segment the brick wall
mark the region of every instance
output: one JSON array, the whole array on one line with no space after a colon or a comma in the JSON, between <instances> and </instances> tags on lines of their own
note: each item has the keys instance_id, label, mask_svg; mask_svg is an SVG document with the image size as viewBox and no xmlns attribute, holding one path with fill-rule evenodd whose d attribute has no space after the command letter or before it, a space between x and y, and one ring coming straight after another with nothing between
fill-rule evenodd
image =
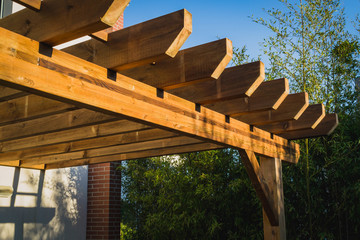
<instances>
[{"instance_id":1,"label":"brick wall","mask_svg":"<svg viewBox=\"0 0 360 240\"><path fill-rule=\"evenodd\" d=\"M86 239L90 240L95 239L120 239L120 234L121 210L120 206L121 202L121 173L115 169L121 164L118 162L114 162L110 163L88 165L88 187L87 220ZM116 31L123 28L123 15L121 15L117 22L109 31Z\"/></svg>"},{"instance_id":2,"label":"brick wall","mask_svg":"<svg viewBox=\"0 0 360 240\"><path fill-rule=\"evenodd\" d=\"M120 222L121 186L121 177L120 172L115 169L121 164L116 162L114 163L109 163L89 165L88 170L88 195L87 218L87 230L86 239L120 239Z\"/></svg>"}]
</instances>

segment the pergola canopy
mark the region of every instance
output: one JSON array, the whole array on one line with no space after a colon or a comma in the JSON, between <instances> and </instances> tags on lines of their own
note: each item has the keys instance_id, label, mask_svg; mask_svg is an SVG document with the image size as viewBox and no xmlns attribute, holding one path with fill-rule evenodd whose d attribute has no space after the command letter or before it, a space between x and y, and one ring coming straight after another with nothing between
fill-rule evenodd
<instances>
[{"instance_id":1,"label":"pergola canopy","mask_svg":"<svg viewBox=\"0 0 360 240\"><path fill-rule=\"evenodd\" d=\"M299 145L289 140L327 135L338 125L337 114L327 114L322 103L309 105L307 92L289 94L288 80L284 78L265 82L264 64L260 61L226 68L232 57L232 44L230 40L223 39L186 49L179 50L192 31L192 17L188 11L182 10L114 32L104 31L121 15L130 0L79 0L71 2L56 0L17 0L28 8L0 20L0 165L40 169L49 169L139 158L223 148L234 148L239 150L269 219L273 225L280 224L276 211L276 206L262 175L255 154L265 158L273 158L296 163L299 157ZM58 51L52 47L85 35L90 35L94 38Z\"/></svg>"}]
</instances>

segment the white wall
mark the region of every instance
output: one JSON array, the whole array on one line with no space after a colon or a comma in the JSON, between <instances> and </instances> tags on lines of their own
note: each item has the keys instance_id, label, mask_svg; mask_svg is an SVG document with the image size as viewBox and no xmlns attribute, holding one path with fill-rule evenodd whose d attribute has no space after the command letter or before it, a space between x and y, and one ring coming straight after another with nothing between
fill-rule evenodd
<instances>
[{"instance_id":1,"label":"white wall","mask_svg":"<svg viewBox=\"0 0 360 240\"><path fill-rule=\"evenodd\" d=\"M13 196L8 198L0 198L0 240L25 239L33 240L52 239L86 239L86 233L87 192L87 166L82 167L70 168L55 170L49 170L45 171L13 168L14 167L0 167L0 185L5 186L13 186L14 190Z\"/></svg>"}]
</instances>

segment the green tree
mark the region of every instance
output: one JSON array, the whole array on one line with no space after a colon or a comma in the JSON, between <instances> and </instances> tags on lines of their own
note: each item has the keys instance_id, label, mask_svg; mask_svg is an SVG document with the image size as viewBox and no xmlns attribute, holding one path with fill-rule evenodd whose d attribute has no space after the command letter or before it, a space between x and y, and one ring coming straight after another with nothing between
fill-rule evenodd
<instances>
[{"instance_id":1,"label":"green tree","mask_svg":"<svg viewBox=\"0 0 360 240\"><path fill-rule=\"evenodd\" d=\"M136 160L127 162L122 168L124 201L128 208L127 215L124 219L124 224L135 232L127 239L262 239L262 218L260 204L255 195L254 190L236 151L226 149L222 150L185 154L178 156Z\"/></svg>"},{"instance_id":2,"label":"green tree","mask_svg":"<svg viewBox=\"0 0 360 240\"><path fill-rule=\"evenodd\" d=\"M352 239L359 238L358 219L353 215L359 215L357 181L354 179L359 179L359 140L358 127L360 123L354 80L358 73L359 46L356 36L351 36L345 29L345 23L344 12L338 0L300 0L294 1L280 0L283 4L285 10L272 9L267 11L268 19L258 18L253 20L263 25L273 31L273 35L264 40L264 54L269 57L270 65L267 76L271 78L285 77L289 78L292 91L305 91L309 93L311 103L324 102L327 110L339 113L341 123L336 132L328 138L308 139L300 141L302 154L298 165L284 165L284 185L288 235L292 239Z\"/></svg>"}]
</instances>

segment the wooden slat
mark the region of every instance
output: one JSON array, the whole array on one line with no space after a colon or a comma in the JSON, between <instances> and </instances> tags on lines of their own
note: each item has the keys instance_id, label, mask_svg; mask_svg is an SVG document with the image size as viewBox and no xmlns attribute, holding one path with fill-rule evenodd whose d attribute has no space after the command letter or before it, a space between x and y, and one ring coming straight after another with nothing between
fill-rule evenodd
<instances>
[{"instance_id":1,"label":"wooden slat","mask_svg":"<svg viewBox=\"0 0 360 240\"><path fill-rule=\"evenodd\" d=\"M275 134L279 134L284 133L290 131L300 130L310 128L314 129L321 121L325 116L325 109L323 104L316 104L312 105L309 105L304 112L297 120L293 120L281 122L278 122L270 124L260 126L260 128L273 133Z\"/></svg>"},{"instance_id":2,"label":"wooden slat","mask_svg":"<svg viewBox=\"0 0 360 240\"><path fill-rule=\"evenodd\" d=\"M0 103L6 101L14 99L28 95L30 93L28 93L14 89L1 86L0 87Z\"/></svg>"},{"instance_id":3,"label":"wooden slat","mask_svg":"<svg viewBox=\"0 0 360 240\"><path fill-rule=\"evenodd\" d=\"M274 213L278 216L279 222L278 226L273 226L269 220L267 216L265 211L263 211L264 240L286 240L286 228L285 219L284 198L283 189L282 168L282 164L280 159L272 158L260 157L260 169L265 180L270 190L270 197L274 200L276 212Z\"/></svg>"},{"instance_id":4,"label":"wooden slat","mask_svg":"<svg viewBox=\"0 0 360 240\"><path fill-rule=\"evenodd\" d=\"M248 114L259 111L271 110L272 109L277 109L284 100L288 94L289 90L288 79L279 79L275 80L264 82L260 85L250 97L239 98L205 105L207 107L213 110L224 114L229 115L235 118L241 115Z\"/></svg>"},{"instance_id":5,"label":"wooden slat","mask_svg":"<svg viewBox=\"0 0 360 240\"><path fill-rule=\"evenodd\" d=\"M260 61L227 68L225 69L219 78L214 81L206 81L183 87L170 90L169 92L180 97L187 99L187 100L201 104L209 104L215 102L227 100L242 97L251 96L253 93L263 81L265 77L265 73L264 64Z\"/></svg>"},{"instance_id":6,"label":"wooden slat","mask_svg":"<svg viewBox=\"0 0 360 240\"><path fill-rule=\"evenodd\" d=\"M105 136L82 140L69 142L58 144L16 151L12 151L3 153L0 153L0 164L7 161L22 160L37 157L71 152L97 148L107 147L117 145L133 143L138 143L146 141L159 139L172 137L177 136L177 134L167 131L159 129L150 129L139 126L138 130L135 127L132 131L124 133L119 132L112 135L113 133L108 131Z\"/></svg>"},{"instance_id":7,"label":"wooden slat","mask_svg":"<svg viewBox=\"0 0 360 240\"><path fill-rule=\"evenodd\" d=\"M115 70L125 69L151 63L167 57L174 57L177 53L192 31L192 15L185 9L145 22L117 31L108 34L108 39L106 44L93 39L67 48L62 50L73 55L92 62L101 66Z\"/></svg>"},{"instance_id":8,"label":"wooden slat","mask_svg":"<svg viewBox=\"0 0 360 240\"><path fill-rule=\"evenodd\" d=\"M26 7L30 9L35 11L39 11L41 7L41 0L13 0L13 1Z\"/></svg>"},{"instance_id":9,"label":"wooden slat","mask_svg":"<svg viewBox=\"0 0 360 240\"><path fill-rule=\"evenodd\" d=\"M137 159L147 157L153 157L158 156L178 154L192 152L203 151L208 150L219 149L223 148L223 146L210 143L197 143L199 144L194 144L183 146L174 147L149 150L129 153L119 154L108 156L89 158L87 158L76 160L60 162L61 163L48 164L44 167L47 169L53 169L67 167L77 166L89 164L103 163L106 162L128 160Z\"/></svg>"},{"instance_id":10,"label":"wooden slat","mask_svg":"<svg viewBox=\"0 0 360 240\"><path fill-rule=\"evenodd\" d=\"M282 138L275 136L271 139L271 134L256 128L250 131L250 126L230 118L230 124L226 123L224 115L202 107L198 113L195 109L195 104L165 92L163 98L157 97L157 89L119 74L116 82L107 78L108 70L91 63L54 49L53 54L51 58L33 51L39 43L0 28L0 47L4 39L13 39L6 44L6 48L0 48L0 85L16 88L74 104L79 107L84 107L118 117L122 117L166 129L223 145L225 147L233 147L244 148L271 157L275 157L292 162L299 157L299 145ZM22 59L17 58L9 48L19 51L18 47L30 57ZM38 59L36 63L30 59Z\"/></svg>"},{"instance_id":11,"label":"wooden slat","mask_svg":"<svg viewBox=\"0 0 360 240\"><path fill-rule=\"evenodd\" d=\"M92 158L105 156L109 156L117 154L121 154L156 149L160 149L164 148L182 146L196 144L202 142L199 140L182 136L175 137L169 138L135 143L122 145L118 145L107 147L87 150L71 152L69 153L59 154L33 158L22 160L20 166L29 166L43 164L48 164L79 159L88 158Z\"/></svg>"},{"instance_id":12,"label":"wooden slat","mask_svg":"<svg viewBox=\"0 0 360 240\"><path fill-rule=\"evenodd\" d=\"M110 121L114 121L117 119L112 116L107 115L102 113L95 112L87 109L80 109L72 111L56 114L42 118L25 121L23 122L0 126L0 141L4 141L13 140L25 137L52 132L75 128L84 126L89 125L93 125Z\"/></svg>"},{"instance_id":13,"label":"wooden slat","mask_svg":"<svg viewBox=\"0 0 360 240\"><path fill-rule=\"evenodd\" d=\"M113 25L124 11L130 0L73 0L69 1L61 0L46 0L42 5L41 9L37 12L30 9L24 9L8 16L0 20L0 27L5 28L38 41L43 42L52 46L66 42L92 33L106 28Z\"/></svg>"},{"instance_id":14,"label":"wooden slat","mask_svg":"<svg viewBox=\"0 0 360 240\"><path fill-rule=\"evenodd\" d=\"M108 29L104 29L106 30L103 30L90 34L91 37L95 39L103 42L107 42L109 38L108 37L108 36L110 32Z\"/></svg>"},{"instance_id":15,"label":"wooden slat","mask_svg":"<svg viewBox=\"0 0 360 240\"><path fill-rule=\"evenodd\" d=\"M3 125L32 119L47 116L72 110L76 109L75 106L50 99L34 95L31 95L19 98L0 103L0 126Z\"/></svg>"},{"instance_id":16,"label":"wooden slat","mask_svg":"<svg viewBox=\"0 0 360 240\"><path fill-rule=\"evenodd\" d=\"M20 161L10 161L8 162L2 162L1 165L3 166L16 167L20 167ZM26 168L39 170L43 170L45 169L45 165L43 164L39 164L41 165L33 165L25 167L25 166L22 168Z\"/></svg>"},{"instance_id":17,"label":"wooden slat","mask_svg":"<svg viewBox=\"0 0 360 240\"><path fill-rule=\"evenodd\" d=\"M324 136L330 135L336 128L338 125L338 119L337 114L333 113L331 114L326 114L325 116L317 126L313 129L314 128L309 128L300 130L287 132L280 134L279 135L285 138L290 139L297 139L308 138Z\"/></svg>"},{"instance_id":18,"label":"wooden slat","mask_svg":"<svg viewBox=\"0 0 360 240\"><path fill-rule=\"evenodd\" d=\"M26 137L19 139L0 142L0 151L3 152L12 151L55 144L73 141L91 138L122 132L132 131L136 130L149 128L149 127L139 123L131 122L124 120L121 120L112 122L100 124L78 128L74 129L64 130L60 132L55 132L37 135L36 136Z\"/></svg>"},{"instance_id":19,"label":"wooden slat","mask_svg":"<svg viewBox=\"0 0 360 240\"><path fill-rule=\"evenodd\" d=\"M261 170L257 159L254 153L246 150L240 149L239 151L241 158L242 162L243 162L250 179L261 202L264 210L272 226L279 226L279 217L277 213L277 209L275 205L274 199L272 198L271 191Z\"/></svg>"},{"instance_id":20,"label":"wooden slat","mask_svg":"<svg viewBox=\"0 0 360 240\"><path fill-rule=\"evenodd\" d=\"M237 116L236 118L239 120L255 126L267 124L282 121L297 120L303 113L309 105L308 94L305 92L301 93L289 94L276 110L270 110L257 112L250 114Z\"/></svg>"},{"instance_id":21,"label":"wooden slat","mask_svg":"<svg viewBox=\"0 0 360 240\"><path fill-rule=\"evenodd\" d=\"M217 40L217 41L186 49L181 51L173 58L169 58L150 64L120 71L120 73L137 80L155 87L168 90L205 81L212 81L220 77L225 68L232 58L232 44L230 40L226 39Z\"/></svg>"}]
</instances>

